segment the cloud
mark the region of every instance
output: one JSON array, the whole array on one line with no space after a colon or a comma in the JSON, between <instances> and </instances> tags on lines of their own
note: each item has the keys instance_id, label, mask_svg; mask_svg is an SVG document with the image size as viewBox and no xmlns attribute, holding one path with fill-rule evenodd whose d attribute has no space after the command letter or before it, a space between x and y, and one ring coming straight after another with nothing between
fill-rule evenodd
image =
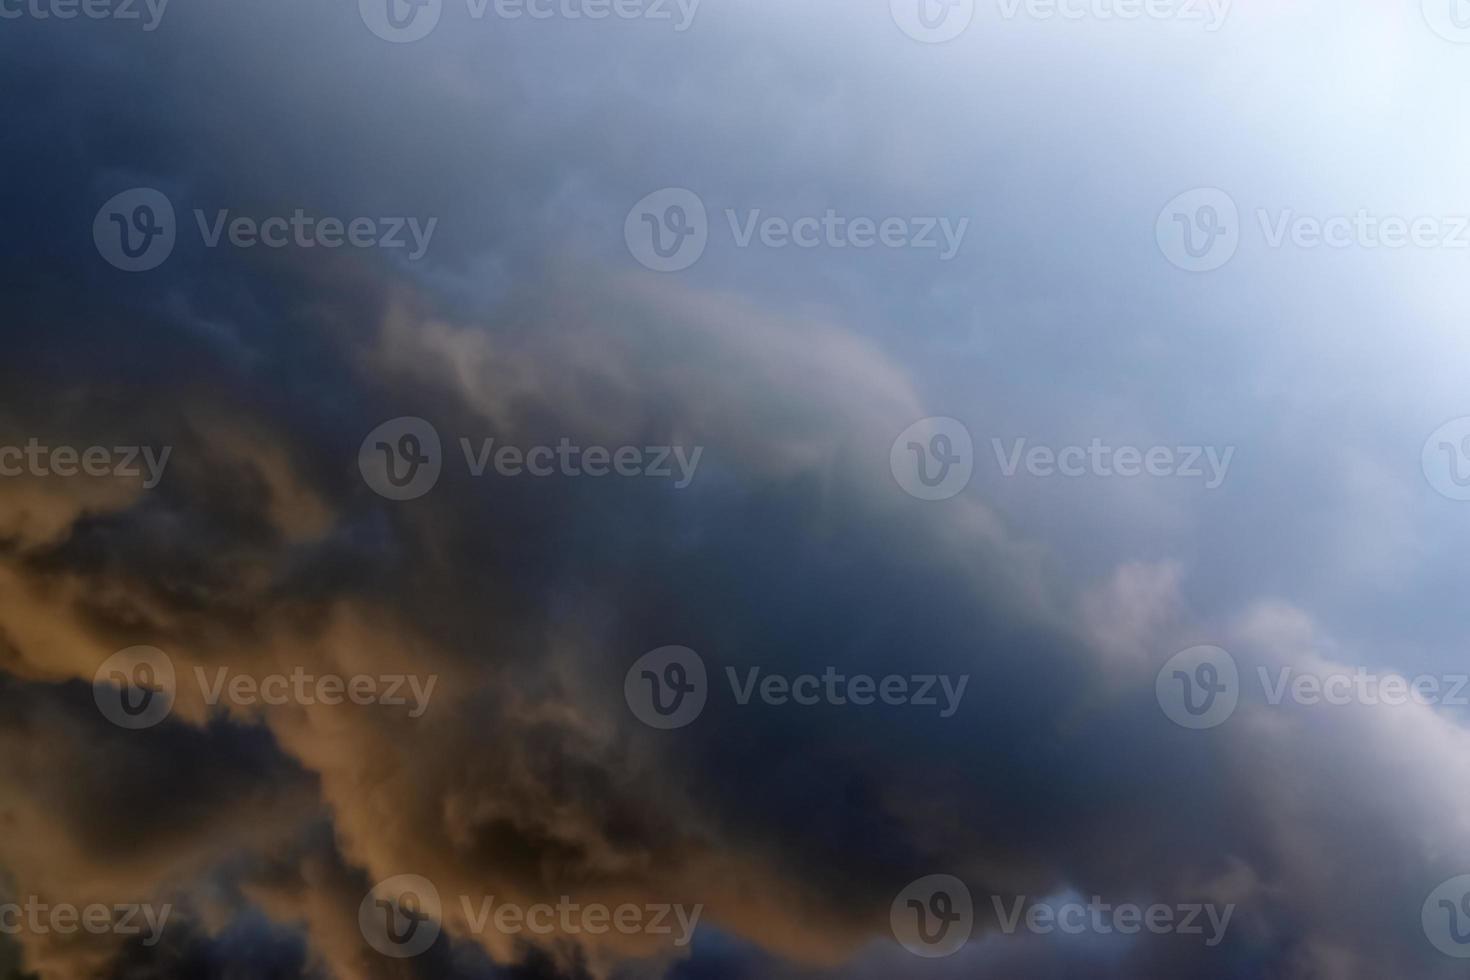
<instances>
[{"instance_id":1,"label":"cloud","mask_svg":"<svg viewBox=\"0 0 1470 980\"><path fill-rule=\"evenodd\" d=\"M1459 566L1413 467L1418 432L1451 414L1455 340L1435 331L1379 338L1372 312L1439 267L1388 277L1243 251L1230 273L1184 283L1155 254L1147 233L1159 205L1192 180L1231 182L1244 206L1313 201L1253 141L1288 139L1303 174L1374 175L1313 156L1296 123L1309 106L1281 78L1177 33L1046 36L1042 23L1011 23L932 53L836 4L780 11L716 7L683 42L629 24L614 66L605 36L532 24L470 24L407 51L382 47L349 8L178 7L141 66L104 34L7 33L0 75L14 89L57 78L15 112L16 155L0 203L29 233L0 239L0 285L7 295L0 443L169 446L164 478L23 476L0 483L0 891L55 902L174 902L179 912L161 945L54 933L16 937L24 968L49 977L154 975L882 977L918 969L888 935L892 897L918 876L946 872L966 881L981 910L976 938L934 976L1450 976L1417 919L1430 888L1467 868L1462 719L1444 709L1243 705L1217 730L1182 730L1155 703L1154 676L1173 652L1204 642L1228 648L1251 683L1259 667L1324 670L1391 659L1375 643L1402 633L1404 669L1454 625L1454 601L1409 596ZM1231 482L1206 500L1184 486L1007 482L981 470L967 493L938 504L907 497L888 470L891 441L918 418L942 413L969 421L982 457L990 437L1241 442ZM717 224L724 208L973 216L964 264L938 270L923 257L748 251L717 243L687 276L649 276L626 256L618 232L632 200L679 182L698 186ZM422 265L375 253L212 250L187 237L157 274L125 277L98 260L85 233L101 200L136 183L163 188L189 231L193 208L441 217ZM997 932L990 900L1077 895L1122 901L1234 903L1233 926L1217 949L1186 936L1064 939ZM458 898L507 902L699 903L702 925L688 949L656 936L478 933ZM462 448L496 444L702 448L690 485L639 477L475 478ZM952 717L882 705L738 703L727 674L965 675L965 701ZM436 681L421 717L399 704L210 702L209 682L225 677L409 675ZM624 673L644 652L675 643L699 652L713 684L704 714L676 732L644 727L624 703ZM356 916L369 887L400 873L427 877L443 897L442 935L419 960L394 961L369 948ZM176 673L169 719L141 732L109 725L93 703L92 675L114 652L144 644L165 651ZM386 501L357 472L363 436L399 416L424 418L442 438L443 475L424 498ZM1263 8L1237 27L1252 40L1291 26ZM1414 134L1380 113L1373 132L1388 146ZM1272 50L1317 49L1299 28Z\"/></svg>"}]
</instances>

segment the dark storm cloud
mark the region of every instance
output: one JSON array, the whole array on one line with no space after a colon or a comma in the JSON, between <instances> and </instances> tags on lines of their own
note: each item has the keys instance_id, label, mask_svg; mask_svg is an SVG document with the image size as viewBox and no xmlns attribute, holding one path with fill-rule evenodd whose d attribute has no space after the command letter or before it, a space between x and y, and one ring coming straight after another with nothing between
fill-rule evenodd
<instances>
[{"instance_id":1,"label":"dark storm cloud","mask_svg":"<svg viewBox=\"0 0 1470 980\"><path fill-rule=\"evenodd\" d=\"M693 120L734 140L775 107L719 113L669 80L702 59L715 79L744 77L718 34L681 46L630 27L624 38L639 54L605 88L583 73L546 71L597 52L595 33L515 43L440 33L417 49L379 46L348 6L174 7L135 63L106 32L23 23L1 40L5 89L50 80L13 115L16 147L0 199L21 236L3 236L4 440L172 445L167 479L148 491L129 481L19 480L0 483L0 626L5 667L0 862L15 887L74 902L178 899L182 922L160 950L24 937L24 951L56 976L114 973L384 976L890 976L919 967L887 939L889 902L912 879L938 871L962 877L976 896L982 939L927 974L1048 976L1449 976L1418 928L1422 897L1470 856L1454 787L1463 781L1464 731L1433 712L1274 715L1250 710L1214 733L1176 729L1154 703L1153 674L1171 652L1199 641L1230 644L1247 670L1332 649L1331 634L1283 603L1197 616L1183 598L1185 574L1165 563L1073 578L972 496L934 506L903 496L887 470L891 439L934 407L887 337L858 321L866 286L817 309L780 275L758 288L710 261L682 281L647 276L618 251L622 213L643 192L695 169L734 204L753 192L737 155L711 165L678 136ZM165 190L192 236L192 208L439 216L442 228L422 266L369 254L208 250L189 236L161 269L129 277L100 261L88 233L100 202L137 183ZM107 726L90 704L91 673L113 651L144 642L165 649L179 670L434 672L441 687L423 719L323 704L215 712L182 687L173 719L144 733ZM623 703L623 674L641 653L667 643L693 647L721 687L725 670L969 674L966 700L954 716L830 705L800 710L714 698L697 723L673 733L644 728ZM1218 949L1181 937L1144 937L1104 950L996 934L989 898L1071 892L1135 901L1236 903L1234 924ZM496 933L474 935L454 896L703 903L706 917L691 953L637 937L564 937L538 948ZM687 490L654 481L471 479L457 441L491 436L510 444L699 445L703 462ZM445 934L421 960L390 962L362 942L356 908L372 883L402 872L427 876L446 898ZM360 440L384 419L428 418L445 441L446 472L429 496L396 505L375 495L356 472ZM913 162L883 157L833 193L896 210L915 200L887 183ZM815 180L830 164L791 120L773 113L796 170ZM885 284L907 297L931 274L908 267ZM820 282L844 281L832 266L797 262ZM746 43L750 23L711 10Z\"/></svg>"}]
</instances>

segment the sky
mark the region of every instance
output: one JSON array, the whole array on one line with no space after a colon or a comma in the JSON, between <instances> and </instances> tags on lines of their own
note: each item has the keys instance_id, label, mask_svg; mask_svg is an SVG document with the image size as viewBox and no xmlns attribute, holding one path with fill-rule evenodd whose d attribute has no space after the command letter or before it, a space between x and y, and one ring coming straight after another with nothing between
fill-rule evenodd
<instances>
[{"instance_id":1,"label":"sky","mask_svg":"<svg viewBox=\"0 0 1470 980\"><path fill-rule=\"evenodd\" d=\"M1460 977L1470 949L1470 674L1463 646L1470 532L1470 198L1465 193L1470 6L1455 0L255 0L0 0L0 219L0 964L0 978L711 980Z\"/></svg>"}]
</instances>

